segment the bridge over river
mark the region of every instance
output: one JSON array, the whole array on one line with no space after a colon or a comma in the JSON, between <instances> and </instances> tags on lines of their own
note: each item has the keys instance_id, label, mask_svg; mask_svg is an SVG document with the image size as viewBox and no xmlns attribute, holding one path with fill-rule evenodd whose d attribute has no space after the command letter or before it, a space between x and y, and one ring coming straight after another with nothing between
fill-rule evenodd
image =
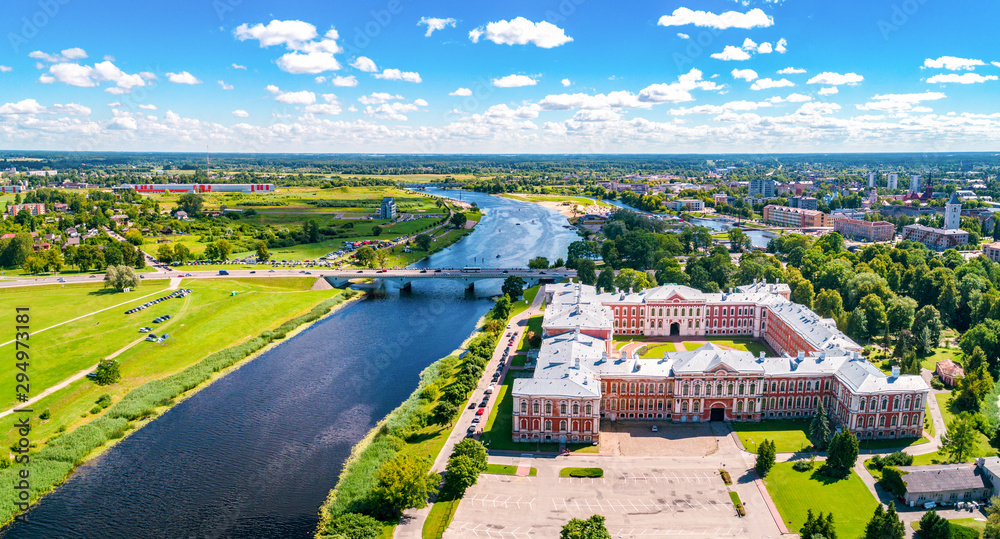
<instances>
[{"instance_id":1,"label":"bridge over river","mask_svg":"<svg viewBox=\"0 0 1000 539\"><path fill-rule=\"evenodd\" d=\"M530 286L543 282L555 282L568 277L576 277L575 270L559 269L538 270L519 268L467 268L436 269L434 268L416 269L412 268L398 269L324 270L319 273L335 287L346 287L352 280L363 279L378 279L396 284L401 288L409 288L413 281L425 279L451 280L463 283L466 288L474 288L474 284L478 281L492 279L505 279L510 276L519 276Z\"/></svg>"}]
</instances>

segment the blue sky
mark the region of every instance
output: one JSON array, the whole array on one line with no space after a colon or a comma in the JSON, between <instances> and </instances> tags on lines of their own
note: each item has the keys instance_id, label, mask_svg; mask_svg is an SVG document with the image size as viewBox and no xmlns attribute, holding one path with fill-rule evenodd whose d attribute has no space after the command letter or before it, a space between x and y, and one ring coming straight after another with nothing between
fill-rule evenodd
<instances>
[{"instance_id":1,"label":"blue sky","mask_svg":"<svg viewBox=\"0 0 1000 539\"><path fill-rule=\"evenodd\" d=\"M953 151L996 150L1000 141L1000 50L993 37L1000 4L986 1L894 0L818 2L800 0L626 1L571 0L500 2L419 2L410 0L355 2L212 0L163 2L6 1L0 7L5 42L0 45L0 149L200 151L297 152L535 153Z\"/></svg>"}]
</instances>

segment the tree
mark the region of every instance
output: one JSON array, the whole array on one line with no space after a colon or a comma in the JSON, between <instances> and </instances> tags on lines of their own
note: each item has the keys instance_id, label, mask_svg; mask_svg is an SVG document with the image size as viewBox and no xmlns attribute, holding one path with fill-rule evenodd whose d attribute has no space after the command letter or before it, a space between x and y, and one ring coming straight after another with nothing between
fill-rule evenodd
<instances>
[{"instance_id":1,"label":"tree","mask_svg":"<svg viewBox=\"0 0 1000 539\"><path fill-rule=\"evenodd\" d=\"M895 333L911 327L915 316L917 302L911 298L900 296L895 296L889 299L886 313L889 331Z\"/></svg>"},{"instance_id":2,"label":"tree","mask_svg":"<svg viewBox=\"0 0 1000 539\"><path fill-rule=\"evenodd\" d=\"M215 243L216 255L216 259L224 261L229 259L232 251L232 246L228 241L224 239L220 239Z\"/></svg>"},{"instance_id":3,"label":"tree","mask_svg":"<svg viewBox=\"0 0 1000 539\"><path fill-rule=\"evenodd\" d=\"M924 514L920 521L920 535L925 539L951 539L951 531L949 522L933 510Z\"/></svg>"},{"instance_id":4,"label":"tree","mask_svg":"<svg viewBox=\"0 0 1000 539\"><path fill-rule=\"evenodd\" d=\"M368 246L363 246L356 251L355 256L356 259L361 265L369 267L374 267L375 260L375 250Z\"/></svg>"},{"instance_id":5,"label":"tree","mask_svg":"<svg viewBox=\"0 0 1000 539\"><path fill-rule=\"evenodd\" d=\"M23 232L15 234L15 237L9 240L0 255L0 266L7 268L17 268L22 267L24 263L33 252L33 246L34 242L32 236L28 233Z\"/></svg>"},{"instance_id":6,"label":"tree","mask_svg":"<svg viewBox=\"0 0 1000 539\"><path fill-rule=\"evenodd\" d=\"M376 237L381 236L384 230L383 227L377 225L373 227L372 231L372 235Z\"/></svg>"},{"instance_id":7,"label":"tree","mask_svg":"<svg viewBox=\"0 0 1000 539\"><path fill-rule=\"evenodd\" d=\"M468 220L467 216L463 213L457 212L450 218L450 223L457 228L464 228Z\"/></svg>"},{"instance_id":8,"label":"tree","mask_svg":"<svg viewBox=\"0 0 1000 539\"><path fill-rule=\"evenodd\" d=\"M858 308L864 311L865 315L868 337L873 337L886 328L887 318L886 310L882 301L876 294L869 294L862 299Z\"/></svg>"},{"instance_id":9,"label":"tree","mask_svg":"<svg viewBox=\"0 0 1000 539\"><path fill-rule=\"evenodd\" d=\"M587 259L581 259L576 264L577 276L582 284L593 285L597 282L596 265L594 261Z\"/></svg>"},{"instance_id":10,"label":"tree","mask_svg":"<svg viewBox=\"0 0 1000 539\"><path fill-rule=\"evenodd\" d=\"M594 515L587 519L571 519L567 524L563 526L560 535L560 539L610 539L612 537L605 526L605 517L598 515Z\"/></svg>"},{"instance_id":11,"label":"tree","mask_svg":"<svg viewBox=\"0 0 1000 539\"><path fill-rule=\"evenodd\" d=\"M823 469L826 475L837 478L849 475L857 460L859 452L859 444L857 439L854 434L847 430L843 430L833 436L828 446L828 457Z\"/></svg>"},{"instance_id":12,"label":"tree","mask_svg":"<svg viewBox=\"0 0 1000 539\"><path fill-rule=\"evenodd\" d=\"M173 259L174 263L182 263L193 258L189 249L185 245L181 243L173 244ZM143 258L141 255L139 258Z\"/></svg>"},{"instance_id":13,"label":"tree","mask_svg":"<svg viewBox=\"0 0 1000 539\"><path fill-rule=\"evenodd\" d=\"M47 271L53 271L57 272L61 270L64 264L62 253L56 248L50 248L42 253L42 257L45 261L45 267Z\"/></svg>"},{"instance_id":14,"label":"tree","mask_svg":"<svg viewBox=\"0 0 1000 539\"><path fill-rule=\"evenodd\" d=\"M475 484L480 474L486 469L484 465L481 470L471 458L466 456L453 456L448 460L447 469L446 484L445 488L456 493L462 493L468 488Z\"/></svg>"},{"instance_id":15,"label":"tree","mask_svg":"<svg viewBox=\"0 0 1000 539\"><path fill-rule=\"evenodd\" d=\"M259 241L257 245L256 250L256 254L258 262L268 262L271 256L267 246L267 242L263 241Z\"/></svg>"},{"instance_id":16,"label":"tree","mask_svg":"<svg viewBox=\"0 0 1000 539\"><path fill-rule=\"evenodd\" d=\"M379 521L370 516L357 513L344 513L331 521L327 524L326 531L335 538L354 539L376 539L380 538L382 525Z\"/></svg>"},{"instance_id":17,"label":"tree","mask_svg":"<svg viewBox=\"0 0 1000 539\"><path fill-rule=\"evenodd\" d=\"M600 272L596 285L598 289L604 292L612 292L615 290L614 283L614 271L607 268Z\"/></svg>"},{"instance_id":18,"label":"tree","mask_svg":"<svg viewBox=\"0 0 1000 539\"><path fill-rule=\"evenodd\" d=\"M144 239L140 231L136 229L130 229L124 236L127 241L133 245L140 246L144 243Z\"/></svg>"},{"instance_id":19,"label":"tree","mask_svg":"<svg viewBox=\"0 0 1000 539\"><path fill-rule=\"evenodd\" d=\"M883 509L881 504L878 505L872 518L868 523L865 530L864 539L904 539L905 535L905 527L896 512L894 502L890 501L888 507L887 511Z\"/></svg>"},{"instance_id":20,"label":"tree","mask_svg":"<svg viewBox=\"0 0 1000 539\"><path fill-rule=\"evenodd\" d=\"M378 267L385 267L387 264L389 256L387 249L374 249L374 257L377 263Z\"/></svg>"},{"instance_id":21,"label":"tree","mask_svg":"<svg viewBox=\"0 0 1000 539\"><path fill-rule=\"evenodd\" d=\"M728 232L728 237L730 241L730 245L733 250L740 251L749 250L752 246L752 241L748 235L739 228L731 228Z\"/></svg>"},{"instance_id":22,"label":"tree","mask_svg":"<svg viewBox=\"0 0 1000 539\"><path fill-rule=\"evenodd\" d=\"M502 295L496 302L493 308L493 319L506 321L510 315L512 304L508 295Z\"/></svg>"},{"instance_id":23,"label":"tree","mask_svg":"<svg viewBox=\"0 0 1000 539\"><path fill-rule=\"evenodd\" d=\"M948 426L947 431L942 437L942 445L941 449L948 454L954 462L965 462L968 457L975 446L975 438L976 432L972 415L968 411L960 413Z\"/></svg>"},{"instance_id":24,"label":"tree","mask_svg":"<svg viewBox=\"0 0 1000 539\"><path fill-rule=\"evenodd\" d=\"M800 537L804 539L812 539L818 537L825 539L837 539L834 525L832 512L825 517L821 511L817 516L813 514L811 509L807 509L807 521L800 530Z\"/></svg>"},{"instance_id":25,"label":"tree","mask_svg":"<svg viewBox=\"0 0 1000 539\"><path fill-rule=\"evenodd\" d=\"M919 342L916 351L918 355L923 356L929 355L938 345L943 327L938 309L930 305L926 305L918 310L915 315L911 327L911 332L915 335L921 335L924 329L928 329L928 336L931 342L930 348L923 348Z\"/></svg>"},{"instance_id":26,"label":"tree","mask_svg":"<svg viewBox=\"0 0 1000 539\"><path fill-rule=\"evenodd\" d=\"M472 459L476 465L485 469L488 462L488 454L486 449L481 442L471 439L466 438L457 443L453 448L452 457L457 456L466 456Z\"/></svg>"},{"instance_id":27,"label":"tree","mask_svg":"<svg viewBox=\"0 0 1000 539\"><path fill-rule=\"evenodd\" d=\"M847 333L852 337L860 340L867 339L869 335L868 325L866 315L864 309L855 309L850 314L848 318Z\"/></svg>"},{"instance_id":28,"label":"tree","mask_svg":"<svg viewBox=\"0 0 1000 539\"><path fill-rule=\"evenodd\" d=\"M989 504L986 510L987 516L987 522L983 534L983 539L1000 539L1000 497L994 496L989 500Z\"/></svg>"},{"instance_id":29,"label":"tree","mask_svg":"<svg viewBox=\"0 0 1000 539\"><path fill-rule=\"evenodd\" d=\"M547 269L549 266L549 262L547 258L539 256L531 259L528 263L528 267L532 269Z\"/></svg>"},{"instance_id":30,"label":"tree","mask_svg":"<svg viewBox=\"0 0 1000 539\"><path fill-rule=\"evenodd\" d=\"M121 378L120 371L117 360L102 360L98 365L95 371L95 375L94 379L98 385L107 385L117 383Z\"/></svg>"},{"instance_id":31,"label":"tree","mask_svg":"<svg viewBox=\"0 0 1000 539\"><path fill-rule=\"evenodd\" d=\"M45 264L44 260L41 256L31 255L25 261L22 266L22 268L26 273L33 274L37 274L43 272L45 269Z\"/></svg>"},{"instance_id":32,"label":"tree","mask_svg":"<svg viewBox=\"0 0 1000 539\"><path fill-rule=\"evenodd\" d=\"M830 430L828 416L821 400L813 417L810 427L810 434L809 438L813 445L822 450L826 448L830 440Z\"/></svg>"},{"instance_id":33,"label":"tree","mask_svg":"<svg viewBox=\"0 0 1000 539\"><path fill-rule=\"evenodd\" d=\"M185 211L191 218L198 216L201 211L203 203L203 199L200 195L193 193L185 193L180 196L178 200L178 210Z\"/></svg>"},{"instance_id":34,"label":"tree","mask_svg":"<svg viewBox=\"0 0 1000 539\"><path fill-rule=\"evenodd\" d=\"M639 292L653 286L648 273L644 271L639 271L629 268L621 269L614 280L615 287L620 291L631 292Z\"/></svg>"},{"instance_id":35,"label":"tree","mask_svg":"<svg viewBox=\"0 0 1000 539\"><path fill-rule=\"evenodd\" d=\"M816 313L825 318L834 318L840 315L843 310L843 302L840 294L837 290L827 289L822 289L813 301L813 307Z\"/></svg>"},{"instance_id":36,"label":"tree","mask_svg":"<svg viewBox=\"0 0 1000 539\"><path fill-rule=\"evenodd\" d=\"M813 305L814 293L813 284L809 281L800 281L791 295L791 300L804 306L811 309Z\"/></svg>"},{"instance_id":37,"label":"tree","mask_svg":"<svg viewBox=\"0 0 1000 539\"><path fill-rule=\"evenodd\" d=\"M402 455L384 463L375 475L375 485L372 490L372 496L383 504L383 509L387 517L398 516L404 509L425 507L428 497L437 491L438 475L426 473L426 464L414 457Z\"/></svg>"},{"instance_id":38,"label":"tree","mask_svg":"<svg viewBox=\"0 0 1000 539\"><path fill-rule=\"evenodd\" d=\"M122 265L115 265L113 266L108 266L105 272L105 287L109 286L120 291L126 288L134 289L138 287L140 283L140 279L134 268Z\"/></svg>"},{"instance_id":39,"label":"tree","mask_svg":"<svg viewBox=\"0 0 1000 539\"><path fill-rule=\"evenodd\" d=\"M442 400L432 409L431 422L435 424L444 425L452 424L450 423L458 411L458 407L455 403L443 400Z\"/></svg>"},{"instance_id":40,"label":"tree","mask_svg":"<svg viewBox=\"0 0 1000 539\"><path fill-rule=\"evenodd\" d=\"M163 263L168 264L172 262L174 257L174 251L170 243L164 243L159 246L157 250L157 258L159 262Z\"/></svg>"},{"instance_id":41,"label":"tree","mask_svg":"<svg viewBox=\"0 0 1000 539\"><path fill-rule=\"evenodd\" d=\"M423 233L416 236L414 240L419 248L425 251L429 250L433 241L432 237L429 234Z\"/></svg>"},{"instance_id":42,"label":"tree","mask_svg":"<svg viewBox=\"0 0 1000 539\"><path fill-rule=\"evenodd\" d=\"M775 463L776 459L776 449L773 441L765 439L758 447L758 452L755 463L755 469L761 478L765 478Z\"/></svg>"},{"instance_id":43,"label":"tree","mask_svg":"<svg viewBox=\"0 0 1000 539\"><path fill-rule=\"evenodd\" d=\"M508 296L512 302L518 300L522 295L525 284L524 280L518 276L511 275L506 277L502 286L502 292Z\"/></svg>"}]
</instances>

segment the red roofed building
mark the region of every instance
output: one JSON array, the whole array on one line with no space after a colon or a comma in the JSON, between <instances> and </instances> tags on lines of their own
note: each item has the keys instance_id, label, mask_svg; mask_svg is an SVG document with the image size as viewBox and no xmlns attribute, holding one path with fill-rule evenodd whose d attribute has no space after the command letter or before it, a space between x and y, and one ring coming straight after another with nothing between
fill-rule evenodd
<instances>
[{"instance_id":1,"label":"red roofed building","mask_svg":"<svg viewBox=\"0 0 1000 539\"><path fill-rule=\"evenodd\" d=\"M935 372L947 386L955 386L958 379L959 379L965 376L964 370L961 365L949 359L946 359L938 361L937 360Z\"/></svg>"}]
</instances>

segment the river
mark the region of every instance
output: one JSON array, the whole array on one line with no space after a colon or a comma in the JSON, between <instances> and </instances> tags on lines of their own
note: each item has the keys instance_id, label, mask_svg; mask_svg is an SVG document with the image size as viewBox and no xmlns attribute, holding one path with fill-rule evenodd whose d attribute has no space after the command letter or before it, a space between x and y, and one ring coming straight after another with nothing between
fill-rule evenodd
<instances>
[{"instance_id":1,"label":"river","mask_svg":"<svg viewBox=\"0 0 1000 539\"><path fill-rule=\"evenodd\" d=\"M718 231L727 231L733 227L735 221L727 219L713 219L693 218L687 220L692 224ZM757 247L766 248L771 238L762 231L751 229L744 229L744 231L751 240L752 246Z\"/></svg>"},{"instance_id":2,"label":"river","mask_svg":"<svg viewBox=\"0 0 1000 539\"><path fill-rule=\"evenodd\" d=\"M420 370L457 348L492 304L488 297L499 293L501 281L485 281L468 293L456 282L417 281L410 292L400 293L390 288L387 298L354 302L185 400L86 465L29 511L29 524L17 523L4 530L4 538L68 537L135 538L172 537L309 538L318 522L318 509L334 485L353 445L415 389ZM423 267L524 266L532 256L565 257L568 245L578 237L561 214L537 205L476 193L427 189L432 193L478 203L484 218L471 235L417 265Z\"/></svg>"}]
</instances>

